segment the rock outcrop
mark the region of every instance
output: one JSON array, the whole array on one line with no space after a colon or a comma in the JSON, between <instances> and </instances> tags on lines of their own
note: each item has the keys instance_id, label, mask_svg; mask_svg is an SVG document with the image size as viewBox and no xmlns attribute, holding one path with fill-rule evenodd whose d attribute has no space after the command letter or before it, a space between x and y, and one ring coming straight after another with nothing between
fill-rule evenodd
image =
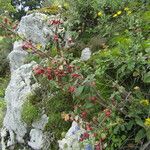
<instances>
[{"instance_id":1,"label":"rock outcrop","mask_svg":"<svg viewBox=\"0 0 150 150\"><path fill-rule=\"evenodd\" d=\"M2 149L4 150L10 146L12 150L16 143L24 144L28 149L43 150L47 150L50 144L47 139L50 134L43 132L45 126L48 121L48 117L45 115L42 116L41 119L33 123L31 128L28 127L27 124L22 121L21 117L21 113L22 107L26 100L26 96L32 91L34 87L31 83L32 72L32 68L36 65L36 62L32 62L25 64L26 57L28 56L28 52L24 51L22 47L24 41L22 40L14 42L13 50L8 57L10 61L11 75L11 79L5 93L5 98L7 105L7 109L6 114L4 119L3 128L1 132L2 142ZM49 26L48 21L54 18L54 16L49 17L44 14L36 13L25 16L22 18L18 28L18 33L21 37L31 41L35 44L39 44L43 46L43 50L46 45L49 39L46 37L54 36L53 28Z\"/></svg>"}]
</instances>

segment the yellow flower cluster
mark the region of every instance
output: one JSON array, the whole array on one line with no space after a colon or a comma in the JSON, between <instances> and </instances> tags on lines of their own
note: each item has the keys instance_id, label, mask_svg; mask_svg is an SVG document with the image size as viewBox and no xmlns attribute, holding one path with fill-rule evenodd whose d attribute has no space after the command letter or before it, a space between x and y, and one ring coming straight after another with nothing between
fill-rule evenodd
<instances>
[{"instance_id":1,"label":"yellow flower cluster","mask_svg":"<svg viewBox=\"0 0 150 150\"><path fill-rule=\"evenodd\" d=\"M103 15L101 11L97 13L97 16L100 17Z\"/></svg>"},{"instance_id":2,"label":"yellow flower cluster","mask_svg":"<svg viewBox=\"0 0 150 150\"><path fill-rule=\"evenodd\" d=\"M124 8L124 9L127 13L128 15L132 13L131 12L129 8L127 7Z\"/></svg>"},{"instance_id":3,"label":"yellow flower cluster","mask_svg":"<svg viewBox=\"0 0 150 150\"><path fill-rule=\"evenodd\" d=\"M150 118L145 119L145 123L144 121L145 126L146 126L150 127Z\"/></svg>"},{"instance_id":4,"label":"yellow flower cluster","mask_svg":"<svg viewBox=\"0 0 150 150\"><path fill-rule=\"evenodd\" d=\"M141 100L140 103L141 104L145 106L148 106L149 104L149 100L145 99L146 100Z\"/></svg>"},{"instance_id":5,"label":"yellow flower cluster","mask_svg":"<svg viewBox=\"0 0 150 150\"><path fill-rule=\"evenodd\" d=\"M118 11L117 13L112 16L115 17L116 17L122 14L122 11Z\"/></svg>"},{"instance_id":6,"label":"yellow flower cluster","mask_svg":"<svg viewBox=\"0 0 150 150\"><path fill-rule=\"evenodd\" d=\"M125 6L124 11L126 11L128 15L132 13L131 12L129 8L127 6L126 8ZM122 11L119 11L113 15L114 18L122 14Z\"/></svg>"}]
</instances>

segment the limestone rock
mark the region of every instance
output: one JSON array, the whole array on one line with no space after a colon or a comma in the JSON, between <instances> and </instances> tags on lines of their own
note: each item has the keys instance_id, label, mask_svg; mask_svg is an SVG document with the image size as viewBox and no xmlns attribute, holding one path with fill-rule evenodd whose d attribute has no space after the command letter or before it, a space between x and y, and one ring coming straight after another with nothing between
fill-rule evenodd
<instances>
[{"instance_id":1,"label":"limestone rock","mask_svg":"<svg viewBox=\"0 0 150 150\"><path fill-rule=\"evenodd\" d=\"M80 149L79 140L82 133L84 133L84 129L81 129L75 121L71 124L73 125L71 127L66 134L65 138L61 140L58 141L60 150L76 150Z\"/></svg>"},{"instance_id":2,"label":"limestone rock","mask_svg":"<svg viewBox=\"0 0 150 150\"><path fill-rule=\"evenodd\" d=\"M81 59L83 61L88 61L86 60L90 59L92 53L90 49L91 48L86 48L82 50Z\"/></svg>"},{"instance_id":3,"label":"limestone rock","mask_svg":"<svg viewBox=\"0 0 150 150\"><path fill-rule=\"evenodd\" d=\"M40 120L32 124L32 128L29 132L27 124L22 121L21 116L22 107L24 103L26 100L26 96L30 93L31 93L35 86L31 84L32 72L32 68L37 64L34 62L30 62L32 63L25 64L25 60L28 55L28 53L23 50L22 47L23 42L22 40L14 42L14 46L12 52L10 53L8 57L10 61L11 73L11 79L5 93L5 98L7 105L7 109L3 124L3 128L1 133L2 141L1 139L2 146L2 150L4 150L9 147L13 148L16 143L22 143L27 144L24 146L28 147L28 145L34 149L43 149L44 141L45 140L46 142L46 135L43 130L45 126L48 121L48 117L44 114ZM19 25L18 31L19 35L25 37L25 39L31 40L31 41L35 43L39 43L44 47L46 44L48 40L46 37L47 32L51 33L52 30L49 29L48 26L45 21L46 15L37 13L35 14L28 15L24 17L23 17ZM30 138L29 142L27 139Z\"/></svg>"}]
</instances>

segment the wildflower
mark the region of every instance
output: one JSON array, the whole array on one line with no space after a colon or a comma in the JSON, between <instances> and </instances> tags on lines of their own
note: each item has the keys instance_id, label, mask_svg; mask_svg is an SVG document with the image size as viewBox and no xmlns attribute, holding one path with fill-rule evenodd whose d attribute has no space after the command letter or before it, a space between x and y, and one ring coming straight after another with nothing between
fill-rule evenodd
<instances>
[{"instance_id":1,"label":"wildflower","mask_svg":"<svg viewBox=\"0 0 150 150\"><path fill-rule=\"evenodd\" d=\"M149 104L149 100L144 99L146 100L141 100L140 103L141 104L145 106L148 106Z\"/></svg>"},{"instance_id":2,"label":"wildflower","mask_svg":"<svg viewBox=\"0 0 150 150\"><path fill-rule=\"evenodd\" d=\"M97 16L100 17L102 16L102 12L101 11L97 13Z\"/></svg>"},{"instance_id":3,"label":"wildflower","mask_svg":"<svg viewBox=\"0 0 150 150\"><path fill-rule=\"evenodd\" d=\"M115 14L113 16L114 18L118 16L119 15Z\"/></svg>"},{"instance_id":4,"label":"wildflower","mask_svg":"<svg viewBox=\"0 0 150 150\"><path fill-rule=\"evenodd\" d=\"M62 113L61 114L62 119L65 119L63 120L68 121L70 118L69 114L67 114L64 112Z\"/></svg>"},{"instance_id":5,"label":"wildflower","mask_svg":"<svg viewBox=\"0 0 150 150\"><path fill-rule=\"evenodd\" d=\"M122 11L118 11L117 14L117 15L121 15Z\"/></svg>"},{"instance_id":6,"label":"wildflower","mask_svg":"<svg viewBox=\"0 0 150 150\"><path fill-rule=\"evenodd\" d=\"M129 8L127 7L124 8L125 11L129 11Z\"/></svg>"},{"instance_id":7,"label":"wildflower","mask_svg":"<svg viewBox=\"0 0 150 150\"><path fill-rule=\"evenodd\" d=\"M127 13L128 15L132 13L131 11L127 11Z\"/></svg>"},{"instance_id":8,"label":"wildflower","mask_svg":"<svg viewBox=\"0 0 150 150\"><path fill-rule=\"evenodd\" d=\"M150 127L150 118L145 119L145 123L144 121L145 126L146 126Z\"/></svg>"},{"instance_id":9,"label":"wildflower","mask_svg":"<svg viewBox=\"0 0 150 150\"><path fill-rule=\"evenodd\" d=\"M41 44L37 44L36 47L37 49L41 49L42 47L42 45Z\"/></svg>"},{"instance_id":10,"label":"wildflower","mask_svg":"<svg viewBox=\"0 0 150 150\"><path fill-rule=\"evenodd\" d=\"M134 90L139 90L140 89L137 85L136 87L135 85Z\"/></svg>"},{"instance_id":11,"label":"wildflower","mask_svg":"<svg viewBox=\"0 0 150 150\"><path fill-rule=\"evenodd\" d=\"M69 92L71 93L75 92L75 88L76 89L74 86L70 86L68 89Z\"/></svg>"}]
</instances>

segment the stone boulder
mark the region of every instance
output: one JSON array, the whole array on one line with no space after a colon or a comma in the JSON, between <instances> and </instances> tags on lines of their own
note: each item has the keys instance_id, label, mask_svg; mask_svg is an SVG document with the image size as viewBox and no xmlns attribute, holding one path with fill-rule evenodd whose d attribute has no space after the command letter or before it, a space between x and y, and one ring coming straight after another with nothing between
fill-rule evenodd
<instances>
[{"instance_id":1,"label":"stone boulder","mask_svg":"<svg viewBox=\"0 0 150 150\"><path fill-rule=\"evenodd\" d=\"M6 114L4 119L3 128L1 132L1 136L2 150L4 150L10 147L13 148L16 143L24 144L27 149L41 150L47 150L50 144L47 140L48 138L50 140L49 134L44 132L44 128L49 118L45 115L42 116L41 119L33 123L31 128L28 127L27 124L22 121L21 117L21 113L22 107L26 100L26 96L31 93L35 86L31 84L32 73L32 69L36 64L36 62L32 62L25 64L26 57L28 56L28 52L24 51L22 48L24 41L20 40L15 42L12 50L8 57L10 61L11 75L11 79L5 93L5 98L7 105L7 109ZM54 35L52 27L48 27L48 19L55 17L53 16L49 17L44 14L36 13L35 14L31 14L24 17L21 20L17 31L20 36L26 39L31 41L36 44L41 44L44 49L48 41L47 35L52 36Z\"/></svg>"}]
</instances>

